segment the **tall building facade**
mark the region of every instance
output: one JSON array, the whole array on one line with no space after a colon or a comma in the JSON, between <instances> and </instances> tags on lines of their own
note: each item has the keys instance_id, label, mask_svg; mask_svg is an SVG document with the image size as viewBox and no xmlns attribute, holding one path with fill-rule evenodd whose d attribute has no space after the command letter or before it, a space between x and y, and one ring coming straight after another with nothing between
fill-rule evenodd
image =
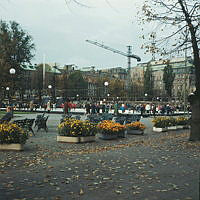
<instances>
[{"instance_id":1,"label":"tall building facade","mask_svg":"<svg viewBox=\"0 0 200 200\"><path fill-rule=\"evenodd\" d=\"M145 63L141 63L131 69L131 75L133 82L133 83L141 85L144 83L144 74L147 67L149 65L152 71L153 85L153 93L154 97L165 96L166 94L165 90L165 86L163 80L164 69L167 65L168 64L172 66L173 72L175 76L173 83L172 93L172 97L182 99L182 98L195 90L195 83L194 70L193 61L191 57L187 57L187 59L183 58L173 58L169 60L158 60L152 61Z\"/></svg>"}]
</instances>

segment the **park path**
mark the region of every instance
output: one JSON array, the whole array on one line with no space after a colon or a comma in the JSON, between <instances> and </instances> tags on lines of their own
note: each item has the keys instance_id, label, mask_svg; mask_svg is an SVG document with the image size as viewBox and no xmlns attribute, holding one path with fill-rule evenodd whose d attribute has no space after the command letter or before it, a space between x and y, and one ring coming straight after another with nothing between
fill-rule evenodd
<instances>
[{"instance_id":1,"label":"park path","mask_svg":"<svg viewBox=\"0 0 200 200\"><path fill-rule=\"evenodd\" d=\"M199 200L199 192L198 188L199 184L200 148L200 143L192 143L188 142L189 131L185 130L172 132L160 133L156 133L152 132L151 118L144 118L140 119L148 126L144 135L129 135L125 138L108 141L104 141L97 138L96 142L79 144L57 143L56 138L57 132L56 127L61 117L61 114L50 114L48 124L49 129L48 133L41 131L30 137L26 144L24 152L0 152L0 199L9 200L69 200L73 199L88 200L106 200L110 199L123 200L141 199L152 200L173 200L177 199L186 200ZM22 117L35 118L37 114L27 114Z\"/></svg>"}]
</instances>

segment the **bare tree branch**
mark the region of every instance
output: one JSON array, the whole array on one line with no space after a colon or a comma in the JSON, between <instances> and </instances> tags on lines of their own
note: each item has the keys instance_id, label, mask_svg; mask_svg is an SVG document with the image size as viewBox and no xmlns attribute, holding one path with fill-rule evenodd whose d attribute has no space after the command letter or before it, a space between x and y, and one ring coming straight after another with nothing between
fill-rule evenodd
<instances>
[{"instance_id":1,"label":"bare tree branch","mask_svg":"<svg viewBox=\"0 0 200 200\"><path fill-rule=\"evenodd\" d=\"M85 4L81 3L77 0L65 0L65 2L68 6L69 4L69 3L73 2L78 5L82 7L91 8L91 7Z\"/></svg>"}]
</instances>

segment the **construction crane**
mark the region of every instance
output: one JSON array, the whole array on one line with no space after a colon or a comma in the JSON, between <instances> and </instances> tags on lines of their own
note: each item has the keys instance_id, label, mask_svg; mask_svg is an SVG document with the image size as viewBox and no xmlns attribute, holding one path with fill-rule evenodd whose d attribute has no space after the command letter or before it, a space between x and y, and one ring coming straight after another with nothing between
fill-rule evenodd
<instances>
[{"instance_id":1,"label":"construction crane","mask_svg":"<svg viewBox=\"0 0 200 200\"><path fill-rule=\"evenodd\" d=\"M127 53L117 50L105 45L101 44L100 43L89 40L87 40L85 41L94 45L98 46L113 52L116 53L117 53L124 56L128 57L128 72L130 72L131 64L131 58L135 58L139 63L141 60L141 58L139 56L132 54L131 50L131 46L126 46L128 47L128 51Z\"/></svg>"},{"instance_id":2,"label":"construction crane","mask_svg":"<svg viewBox=\"0 0 200 200\"><path fill-rule=\"evenodd\" d=\"M132 54L131 48L133 47L130 46L126 46L128 47L128 51L127 53L117 50L105 45L99 43L94 41L88 40L85 41L87 42L97 46L101 47L105 49L113 52L127 57L128 59L128 70L127 68L128 72L128 87L130 87L131 79L130 71L131 65L131 58L135 58L139 63L141 60L141 58L139 56Z\"/></svg>"}]
</instances>

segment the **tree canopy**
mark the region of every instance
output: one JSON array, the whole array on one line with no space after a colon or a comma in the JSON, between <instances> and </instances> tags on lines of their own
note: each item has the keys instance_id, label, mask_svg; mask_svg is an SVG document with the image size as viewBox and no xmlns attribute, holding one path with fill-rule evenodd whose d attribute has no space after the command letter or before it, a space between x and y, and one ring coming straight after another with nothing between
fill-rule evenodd
<instances>
[{"instance_id":1,"label":"tree canopy","mask_svg":"<svg viewBox=\"0 0 200 200\"><path fill-rule=\"evenodd\" d=\"M10 21L8 24L6 21L1 20L0 23L0 64L1 72L0 77L2 81L2 85L0 86L8 86L9 83L6 81L10 80L9 75L10 77L9 70L9 69L14 68L16 71L15 81L17 81L17 79L21 73L22 69L21 66L23 65L30 64L31 60L34 56L33 51L35 49L35 45L34 44L31 36L22 29L18 23L14 21Z\"/></svg>"},{"instance_id":2,"label":"tree canopy","mask_svg":"<svg viewBox=\"0 0 200 200\"><path fill-rule=\"evenodd\" d=\"M143 9L142 22L158 22L157 30L152 30L153 34L149 34L151 39L153 39L157 47L160 47L160 51L161 55L171 53L182 51L189 50L193 55L195 71L195 84L196 90L193 95L189 98L192 108L192 114L190 138L193 141L200 140L200 136L199 132L200 126L200 66L200 56L199 52L200 38L200 13L199 15L200 7L200 0L154 0L148 1L146 0ZM146 45L145 47L150 50L151 45ZM155 32L158 32L155 38ZM158 31L164 31L161 33Z\"/></svg>"},{"instance_id":3,"label":"tree canopy","mask_svg":"<svg viewBox=\"0 0 200 200\"><path fill-rule=\"evenodd\" d=\"M172 67L169 63L165 66L163 76L163 81L165 86L165 90L166 90L168 96L171 97L172 95L173 82L175 77L175 73L174 75Z\"/></svg>"},{"instance_id":4,"label":"tree canopy","mask_svg":"<svg viewBox=\"0 0 200 200\"><path fill-rule=\"evenodd\" d=\"M76 95L83 96L84 96L84 92L87 88L87 83L84 79L80 71L76 71L72 73L71 73L68 78L67 83L68 83L67 87L69 92L68 91L68 95L72 97L76 97Z\"/></svg>"},{"instance_id":5,"label":"tree canopy","mask_svg":"<svg viewBox=\"0 0 200 200\"><path fill-rule=\"evenodd\" d=\"M193 54L194 60L195 71L196 81L196 93L200 94L200 60L199 55L200 33L200 23L199 16L200 4L199 0L153 0L151 1L145 1L142 11L143 11L142 20L143 23L150 22L154 24L155 29L152 29L152 32L148 34L151 41L153 40L156 45L156 52L163 55L181 52L185 51L187 49ZM145 46L150 52L152 49L152 45L147 43ZM157 32L157 34L154 33Z\"/></svg>"}]
</instances>

